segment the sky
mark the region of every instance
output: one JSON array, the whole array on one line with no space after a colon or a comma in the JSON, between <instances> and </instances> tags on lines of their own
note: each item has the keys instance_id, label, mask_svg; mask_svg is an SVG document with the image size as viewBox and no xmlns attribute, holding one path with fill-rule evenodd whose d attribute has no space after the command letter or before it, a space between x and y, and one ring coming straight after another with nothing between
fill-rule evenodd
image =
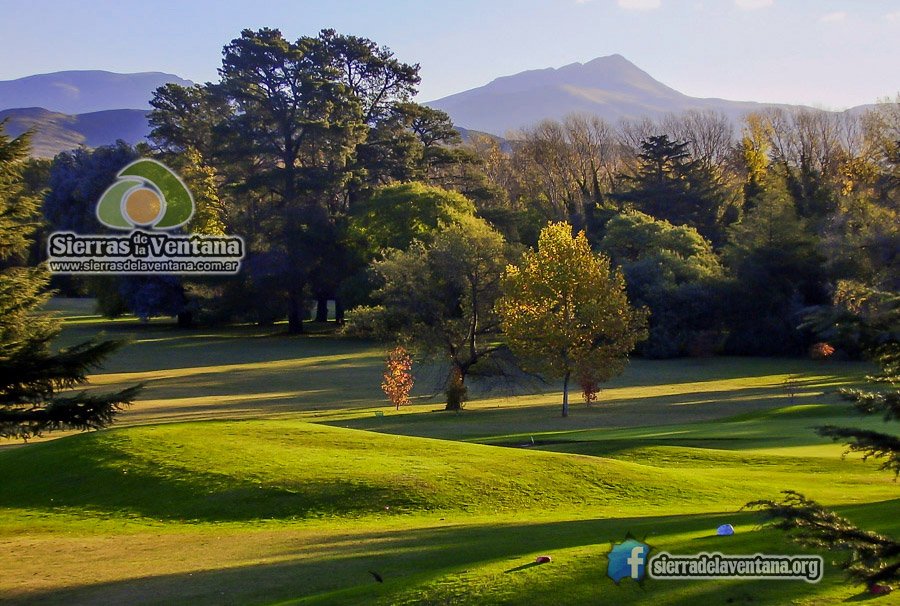
<instances>
[{"instance_id":1,"label":"sky","mask_svg":"<svg viewBox=\"0 0 900 606\"><path fill-rule=\"evenodd\" d=\"M841 109L897 94L900 89L900 0L499 0L289 1L127 0L82 2L38 0L0 1L0 80L69 69L100 69L119 72L163 71L199 82L216 81L222 47L246 28L277 27L289 38L312 35L324 27L366 37L391 48L401 61L421 64L420 102L485 84L494 78L530 69L557 67L619 52L656 79L688 95L769 102L801 103L829 109Z\"/></svg>"}]
</instances>

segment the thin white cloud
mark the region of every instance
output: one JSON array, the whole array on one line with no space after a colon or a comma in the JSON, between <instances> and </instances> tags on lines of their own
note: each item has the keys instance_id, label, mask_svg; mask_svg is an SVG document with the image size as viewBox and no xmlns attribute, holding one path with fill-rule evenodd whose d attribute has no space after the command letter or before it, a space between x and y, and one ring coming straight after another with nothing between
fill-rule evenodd
<instances>
[{"instance_id":1,"label":"thin white cloud","mask_svg":"<svg viewBox=\"0 0 900 606\"><path fill-rule=\"evenodd\" d=\"M755 10L769 7L774 4L774 0L734 0L736 6L742 10Z\"/></svg>"},{"instance_id":2,"label":"thin white cloud","mask_svg":"<svg viewBox=\"0 0 900 606\"><path fill-rule=\"evenodd\" d=\"M900 22L900 11L894 11L896 12L892 12L885 15L886 20L890 22Z\"/></svg>"},{"instance_id":3,"label":"thin white cloud","mask_svg":"<svg viewBox=\"0 0 900 606\"><path fill-rule=\"evenodd\" d=\"M819 21L827 23L832 23L841 22L845 20L847 16L847 13L843 11L834 11L826 14L820 17Z\"/></svg>"},{"instance_id":4,"label":"thin white cloud","mask_svg":"<svg viewBox=\"0 0 900 606\"><path fill-rule=\"evenodd\" d=\"M645 11L658 9L661 5L661 0L617 0L619 7L626 10Z\"/></svg>"}]
</instances>

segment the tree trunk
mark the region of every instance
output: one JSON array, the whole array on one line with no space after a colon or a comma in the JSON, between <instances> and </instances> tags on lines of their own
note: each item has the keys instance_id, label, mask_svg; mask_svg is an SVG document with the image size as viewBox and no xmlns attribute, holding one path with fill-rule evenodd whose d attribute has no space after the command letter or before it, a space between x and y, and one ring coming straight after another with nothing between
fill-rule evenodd
<instances>
[{"instance_id":1,"label":"tree trunk","mask_svg":"<svg viewBox=\"0 0 900 606\"><path fill-rule=\"evenodd\" d=\"M345 322L345 311L340 299L335 297L335 320L337 325L343 326Z\"/></svg>"},{"instance_id":2,"label":"tree trunk","mask_svg":"<svg viewBox=\"0 0 900 606\"><path fill-rule=\"evenodd\" d=\"M180 328L189 328L193 326L193 313L190 311L182 311L177 314L177 326Z\"/></svg>"},{"instance_id":3,"label":"tree trunk","mask_svg":"<svg viewBox=\"0 0 900 606\"><path fill-rule=\"evenodd\" d=\"M564 378L563 404L562 409L562 417L567 417L568 415L569 404L568 401L568 388L570 377L571 372L567 371Z\"/></svg>"},{"instance_id":4,"label":"tree trunk","mask_svg":"<svg viewBox=\"0 0 900 606\"><path fill-rule=\"evenodd\" d=\"M300 334L304 332L303 325L303 312L301 302L301 298L294 293L290 293L288 300L288 334Z\"/></svg>"},{"instance_id":5,"label":"tree trunk","mask_svg":"<svg viewBox=\"0 0 900 606\"><path fill-rule=\"evenodd\" d=\"M328 320L328 300L327 296L317 298L317 307L316 311L315 322L320 323L326 323Z\"/></svg>"},{"instance_id":6,"label":"tree trunk","mask_svg":"<svg viewBox=\"0 0 900 606\"><path fill-rule=\"evenodd\" d=\"M466 395L467 389L464 383L467 369L455 365L452 369L446 392L447 402L445 410L458 412L462 410L463 403L466 399Z\"/></svg>"}]
</instances>

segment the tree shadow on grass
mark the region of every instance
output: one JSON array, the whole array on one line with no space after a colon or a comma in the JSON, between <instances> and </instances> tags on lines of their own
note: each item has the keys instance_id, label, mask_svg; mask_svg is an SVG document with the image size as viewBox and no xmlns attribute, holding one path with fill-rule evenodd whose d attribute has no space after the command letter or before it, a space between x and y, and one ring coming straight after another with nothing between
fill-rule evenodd
<instances>
[{"instance_id":1,"label":"tree shadow on grass","mask_svg":"<svg viewBox=\"0 0 900 606\"><path fill-rule=\"evenodd\" d=\"M191 521L244 521L262 519L290 519L383 513L386 507L398 512L426 507L422 494L400 486L367 481L350 477L315 481L307 479L287 486L272 486L230 475L169 467L164 460L144 460L130 456L127 449L117 446L121 436L104 432L77 436L7 451L0 461L0 477L4 477L0 500L0 507L20 508L52 512L96 512L104 514L139 516L162 520Z\"/></svg>"},{"instance_id":2,"label":"tree shadow on grass","mask_svg":"<svg viewBox=\"0 0 900 606\"><path fill-rule=\"evenodd\" d=\"M365 604L378 600L390 602L409 600L408 590L441 591L443 583L453 583L472 568L505 560L519 560L532 554L562 552L547 568L549 576L532 577L503 603L520 603L534 591L548 599L555 595L554 603L578 603L567 598L566 588L552 583L575 583L595 596L606 595L602 603L638 603L652 597L665 604L714 603L723 589L741 604L743 597L762 590L764 594L754 604L781 604L784 599L815 595L820 588L803 583L782 583L774 595L769 581L735 581L723 586L707 582L657 583L647 584L648 594L615 587L605 576L605 562L600 554L606 553L610 544L623 540L628 532L653 544L655 537L699 532L728 520L743 524L755 519L748 513L729 513L486 525L460 525L402 530L347 532L343 540L312 554L303 546L273 554L280 561L264 564L227 567L88 584L82 587L35 591L8 597L22 604L87 604L110 603L147 604L257 604L309 598L318 603ZM781 534L774 531L756 531L729 538L730 553L783 549ZM665 542L669 551L686 553L719 548L719 537L709 537L702 546L685 539ZM588 547L597 557L571 558L563 550ZM829 567L826 579L836 584L839 572ZM534 568L534 562L507 569L506 573ZM377 569L385 583L375 583L368 571ZM485 582L504 583L498 576L487 576ZM476 595L462 602L479 603ZM447 602L437 594L434 603ZM687 594L680 593L686 585L691 589Z\"/></svg>"},{"instance_id":3,"label":"tree shadow on grass","mask_svg":"<svg viewBox=\"0 0 900 606\"><path fill-rule=\"evenodd\" d=\"M519 558L534 551L548 551L621 540L630 529L637 537L653 532L665 532L674 527L684 531L695 530L722 516L714 514L710 516L668 516L649 518L598 519L543 523L447 526L396 531L371 530L353 534L354 543L342 542L325 555L318 552L314 558L305 557L306 548L300 545L294 550L283 550L277 553L279 563L151 576L114 582L90 584L82 588L35 592L27 596L16 596L24 604L73 604L123 603L134 604L190 603L194 605L228 603L241 604L268 603L326 592L350 590L356 603L365 603L369 598L388 595L412 581L422 582L471 563L507 558ZM385 578L383 587L373 581L368 570L376 570ZM353 546L372 541L373 547L360 551ZM345 603L336 594L332 603Z\"/></svg>"},{"instance_id":4,"label":"tree shadow on grass","mask_svg":"<svg viewBox=\"0 0 900 606\"><path fill-rule=\"evenodd\" d=\"M881 595L877 595L872 593L867 590L864 590L850 597L843 600L843 602L847 603L851 603L866 602L879 599L885 597ZM887 605L887 601L882 600L878 603Z\"/></svg>"},{"instance_id":5,"label":"tree shadow on grass","mask_svg":"<svg viewBox=\"0 0 900 606\"><path fill-rule=\"evenodd\" d=\"M513 568L508 569L503 572L506 574L513 573L525 570L539 566L544 564L540 562L532 561Z\"/></svg>"},{"instance_id":6,"label":"tree shadow on grass","mask_svg":"<svg viewBox=\"0 0 900 606\"><path fill-rule=\"evenodd\" d=\"M788 400L782 390L768 386L736 389L640 396L623 399L606 399L588 408L576 403L567 418L561 418L558 404L467 409L460 414L428 414L386 415L382 417L362 417L325 423L383 433L480 441L494 445L519 446L530 442L533 435L536 444L578 441L578 432L617 429L646 429L650 431L657 427L713 421L747 421L743 426L735 425L727 437L741 439L741 433L755 431L758 438L771 441L771 428L766 429L759 416L788 405ZM834 396L815 398L815 404L830 403L813 411L800 410L780 416L779 421L803 419L810 426L822 418L846 415L849 409ZM822 443L811 430L808 443ZM588 435L586 441L595 441L600 436ZM702 430L704 426L699 425L692 430ZM714 442L714 436L702 438Z\"/></svg>"}]
</instances>

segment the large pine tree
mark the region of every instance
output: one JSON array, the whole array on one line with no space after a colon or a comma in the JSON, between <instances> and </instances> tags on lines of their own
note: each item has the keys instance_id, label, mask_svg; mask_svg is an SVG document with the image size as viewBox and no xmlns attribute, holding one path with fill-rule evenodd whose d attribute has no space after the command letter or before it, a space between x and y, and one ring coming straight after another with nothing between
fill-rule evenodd
<instances>
[{"instance_id":1,"label":"large pine tree","mask_svg":"<svg viewBox=\"0 0 900 606\"><path fill-rule=\"evenodd\" d=\"M634 174L626 175L623 180L624 190L614 196L621 203L676 225L689 225L695 228L705 237L717 244L721 242L724 214L728 203L716 175L691 156L689 149L690 143L670 140L667 135L650 136L641 142L641 151L638 155L639 164Z\"/></svg>"},{"instance_id":2,"label":"large pine tree","mask_svg":"<svg viewBox=\"0 0 900 606\"><path fill-rule=\"evenodd\" d=\"M37 225L37 200L26 192L22 176L28 153L28 136L9 139L0 122L0 437L28 438L49 430L64 429L88 430L107 426L119 410L132 401L141 386L136 386L114 393L98 394L72 390L86 382L87 371L97 367L106 356L120 346L122 342L94 340L58 351L52 350L51 343L61 330L59 322L41 310L50 296L48 289L49 276L45 267L28 267L28 255Z\"/></svg>"}]
</instances>

